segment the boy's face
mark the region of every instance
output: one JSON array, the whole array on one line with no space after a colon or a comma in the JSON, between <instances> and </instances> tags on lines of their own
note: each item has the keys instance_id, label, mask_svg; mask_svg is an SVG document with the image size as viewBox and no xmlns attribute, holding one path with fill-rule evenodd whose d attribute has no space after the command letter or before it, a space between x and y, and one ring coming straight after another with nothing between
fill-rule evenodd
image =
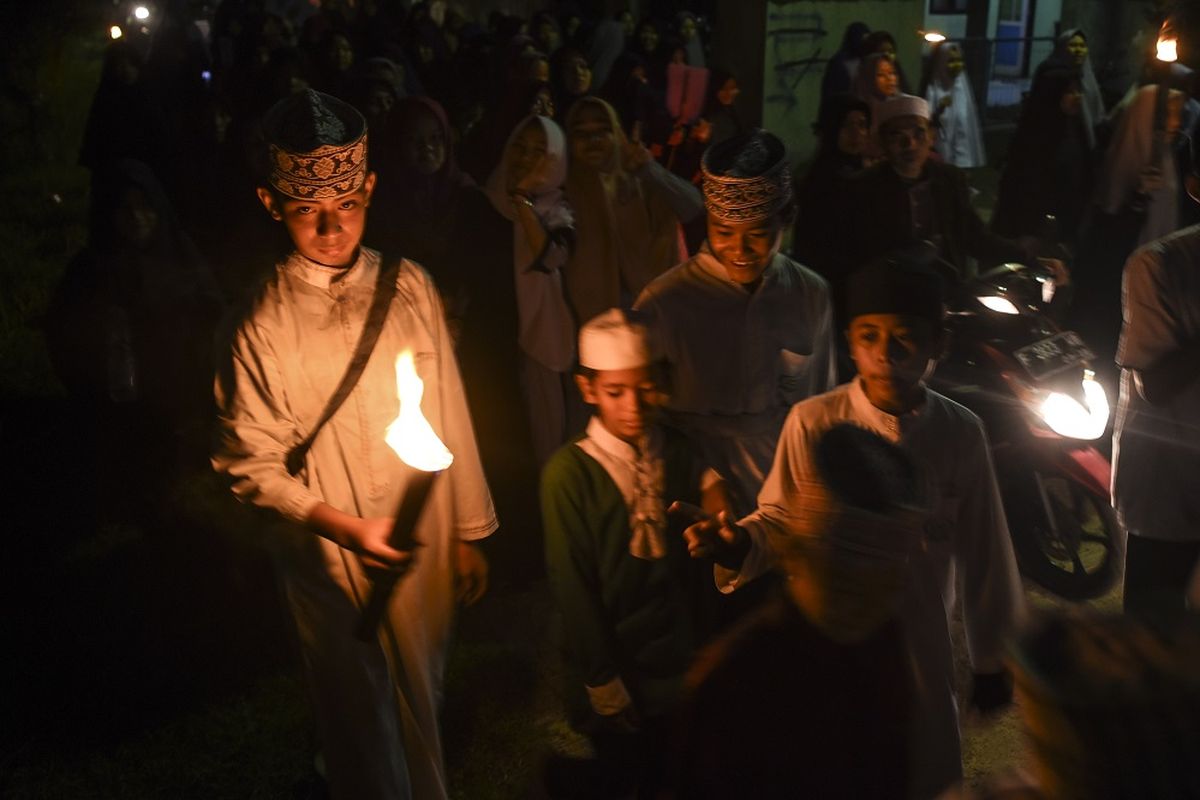
<instances>
[{"instance_id":1,"label":"boy's face","mask_svg":"<svg viewBox=\"0 0 1200 800\"><path fill-rule=\"evenodd\" d=\"M776 217L749 223L732 223L723 221L709 214L708 219L708 242L713 254L722 265L732 281L745 285L755 283L770 264L781 243L783 228Z\"/></svg>"},{"instance_id":2,"label":"boy's face","mask_svg":"<svg viewBox=\"0 0 1200 800\"><path fill-rule=\"evenodd\" d=\"M941 342L941 332L928 320L918 317L895 314L865 314L855 317L851 322L847 334L851 356L862 379L862 385L868 398L874 406L888 413L898 415L912 410L921 400L924 380L935 365Z\"/></svg>"},{"instance_id":3,"label":"boy's face","mask_svg":"<svg viewBox=\"0 0 1200 800\"><path fill-rule=\"evenodd\" d=\"M607 430L625 442L635 445L644 435L658 400L658 388L649 366L622 370L601 370L590 377L576 376L576 381L585 402L596 407L597 414Z\"/></svg>"},{"instance_id":4,"label":"boy's face","mask_svg":"<svg viewBox=\"0 0 1200 800\"><path fill-rule=\"evenodd\" d=\"M347 267L352 264L365 227L366 213L376 178L373 172L367 175L362 187L356 191L333 198L317 200L301 200L273 195L268 189L261 187L257 190L259 199L274 218L283 221L298 252L316 263L331 267Z\"/></svg>"}]
</instances>

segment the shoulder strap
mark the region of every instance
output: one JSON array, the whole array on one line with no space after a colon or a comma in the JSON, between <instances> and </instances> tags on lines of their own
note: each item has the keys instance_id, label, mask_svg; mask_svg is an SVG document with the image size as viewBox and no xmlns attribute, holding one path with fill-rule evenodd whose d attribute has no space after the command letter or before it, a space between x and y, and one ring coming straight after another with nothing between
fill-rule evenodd
<instances>
[{"instance_id":1,"label":"shoulder strap","mask_svg":"<svg viewBox=\"0 0 1200 800\"><path fill-rule=\"evenodd\" d=\"M397 281L401 260L397 259L389 267L386 260L382 260L372 301L361 335L352 358L338 385L319 418L306 438L288 451L285 462L289 475L296 475L303 468L306 456L319 432L339 408L357 383L373 351L382 330L384 320L396 291Z\"/></svg>"}]
</instances>

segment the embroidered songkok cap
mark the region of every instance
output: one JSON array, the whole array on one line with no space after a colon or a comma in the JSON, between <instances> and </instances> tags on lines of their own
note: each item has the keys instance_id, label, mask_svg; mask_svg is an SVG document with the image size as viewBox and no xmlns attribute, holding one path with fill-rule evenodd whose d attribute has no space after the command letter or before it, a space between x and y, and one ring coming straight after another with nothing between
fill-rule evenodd
<instances>
[{"instance_id":1,"label":"embroidered songkok cap","mask_svg":"<svg viewBox=\"0 0 1200 800\"><path fill-rule=\"evenodd\" d=\"M579 362L582 367L599 371L633 369L650 365L653 361L645 326L629 319L624 311L614 308L597 316L584 325L579 334Z\"/></svg>"},{"instance_id":2,"label":"embroidered songkok cap","mask_svg":"<svg viewBox=\"0 0 1200 800\"><path fill-rule=\"evenodd\" d=\"M917 317L928 320L939 327L944 317L944 279L924 255L897 254L871 263L851 275L847 284L846 315L847 321L866 314L894 314Z\"/></svg>"},{"instance_id":3,"label":"embroidered songkok cap","mask_svg":"<svg viewBox=\"0 0 1200 800\"><path fill-rule=\"evenodd\" d=\"M927 120L931 118L929 103L923 98L916 96L904 94L900 94L889 97L874 105L872 119L873 130L877 131L884 124L893 119L908 116L915 116Z\"/></svg>"},{"instance_id":4,"label":"embroidered songkok cap","mask_svg":"<svg viewBox=\"0 0 1200 800\"><path fill-rule=\"evenodd\" d=\"M771 133L760 128L708 147L702 159L703 190L707 212L720 221L733 224L752 223L768 219L788 207L793 198L790 171L783 142Z\"/></svg>"},{"instance_id":5,"label":"embroidered songkok cap","mask_svg":"<svg viewBox=\"0 0 1200 800\"><path fill-rule=\"evenodd\" d=\"M363 184L367 174L367 125L362 115L350 105L334 97L309 89L281 100L268 111L262 123L268 146L269 167L268 182L279 193L295 199L313 200L337 197L358 190Z\"/></svg>"}]
</instances>

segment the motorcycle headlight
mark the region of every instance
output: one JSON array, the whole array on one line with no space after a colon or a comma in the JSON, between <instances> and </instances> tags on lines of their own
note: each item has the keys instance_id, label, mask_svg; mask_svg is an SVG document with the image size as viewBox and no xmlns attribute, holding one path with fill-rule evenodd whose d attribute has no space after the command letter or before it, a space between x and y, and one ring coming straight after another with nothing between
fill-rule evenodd
<instances>
[{"instance_id":1,"label":"motorcycle headlight","mask_svg":"<svg viewBox=\"0 0 1200 800\"><path fill-rule=\"evenodd\" d=\"M1087 440L1093 440L1102 436L1107 427L1110 411L1105 390L1088 370L1082 382L1084 400L1082 404L1075 398L1060 392L1049 392L1035 408L1043 421L1055 432L1064 437Z\"/></svg>"},{"instance_id":2,"label":"motorcycle headlight","mask_svg":"<svg viewBox=\"0 0 1200 800\"><path fill-rule=\"evenodd\" d=\"M1019 309L1007 298L997 295L984 295L975 298L984 306L991 310L1002 314L1015 315L1019 313Z\"/></svg>"}]
</instances>

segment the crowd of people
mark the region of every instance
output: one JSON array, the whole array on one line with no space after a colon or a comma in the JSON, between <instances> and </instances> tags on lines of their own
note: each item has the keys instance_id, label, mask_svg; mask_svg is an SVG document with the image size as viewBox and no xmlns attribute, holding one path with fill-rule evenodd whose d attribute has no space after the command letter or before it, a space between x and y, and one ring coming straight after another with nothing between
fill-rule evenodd
<instances>
[{"instance_id":1,"label":"crowd of people","mask_svg":"<svg viewBox=\"0 0 1200 800\"><path fill-rule=\"evenodd\" d=\"M963 780L949 613L962 604L975 710L994 713L1013 699L1005 652L1025 617L1024 597L984 428L976 415L925 385L946 345L943 318L952 284L998 262L1040 262L1075 295L1074 318L1101 358L1123 368L1116 503L1128 530L1139 614L1178 623L1198 547L1185 477L1196 474L1200 260L1185 189L1200 188L1186 144L1194 104L1183 91L1137 86L1107 114L1080 30L1067 31L1035 74L1003 166L996 212L987 223L972 206L969 170L987 163L978 108L957 43L934 47L915 95L896 57L896 38L855 22L822 79L815 160L794 174L781 138L743 123L737 80L708 48L706 20L666 2L638 20L624 3L560 4L527 20L499 13L474 21L448 3L325 2L301 15L249 0L224 0L207 35L168 5L151 38L126 37L110 44L79 159L93 173L90 242L69 266L46 319L51 348L67 388L92 411L98 438L136 430L146 450L97 443L97 451L136 453L112 478L144 477L145 488L209 459L240 500L262 509L312 691L321 769L333 797L447 797L437 710L455 603L475 603L490 584L522 588L545 577L562 619L567 715L595 747L595 760L552 762L545 783L552 797L937 797ZM405 405L395 389L405 353L423 384L419 409L451 455L406 543L393 537L393 519L416 474L396 457L384 434ZM401 573L378 635L355 639L361 610L385 573ZM1134 459L1172 458L1174 481L1149 483ZM1130 260L1122 330L1120 266Z\"/></svg>"}]
</instances>

